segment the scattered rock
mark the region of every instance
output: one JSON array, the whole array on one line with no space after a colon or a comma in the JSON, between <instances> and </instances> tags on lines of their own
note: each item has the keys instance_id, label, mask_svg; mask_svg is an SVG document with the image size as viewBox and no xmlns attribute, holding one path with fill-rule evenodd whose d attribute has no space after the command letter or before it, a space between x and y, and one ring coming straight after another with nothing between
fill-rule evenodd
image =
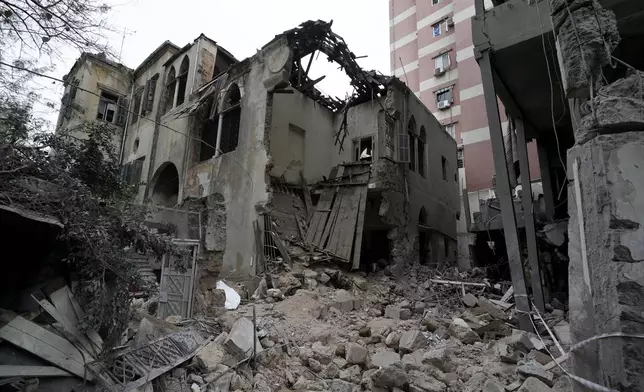
<instances>
[{"instance_id":1,"label":"scattered rock","mask_svg":"<svg viewBox=\"0 0 644 392\"><path fill-rule=\"evenodd\" d=\"M304 278L307 279L313 279L313 280L317 279L318 275L318 273L317 272L310 269L305 269L303 272Z\"/></svg>"},{"instance_id":2,"label":"scattered rock","mask_svg":"<svg viewBox=\"0 0 644 392\"><path fill-rule=\"evenodd\" d=\"M243 358L248 358L252 353L255 346L256 354L263 351L261 343L255 334L253 322L243 316L234 323L228 334L228 338L224 341L224 346L232 353ZM255 335L255 345L254 346L253 339Z\"/></svg>"},{"instance_id":3,"label":"scattered rock","mask_svg":"<svg viewBox=\"0 0 644 392\"><path fill-rule=\"evenodd\" d=\"M419 301L415 303L414 306L413 312L416 314L422 314L424 311L426 307L426 303L422 302Z\"/></svg>"},{"instance_id":4,"label":"scattered rock","mask_svg":"<svg viewBox=\"0 0 644 392\"><path fill-rule=\"evenodd\" d=\"M441 327L441 325L431 314L427 313L423 318L421 322L421 325L425 326L429 332L433 332L437 330L437 329Z\"/></svg>"},{"instance_id":5,"label":"scattered rock","mask_svg":"<svg viewBox=\"0 0 644 392\"><path fill-rule=\"evenodd\" d=\"M454 371L456 367L452 359L453 353L451 349L447 347L440 347L431 349L426 352L423 357L423 363L427 363L432 365L444 372L450 372Z\"/></svg>"},{"instance_id":6,"label":"scattered rock","mask_svg":"<svg viewBox=\"0 0 644 392\"><path fill-rule=\"evenodd\" d=\"M195 357L198 364L203 369L208 373L212 372L217 369L217 365L223 364L230 359L230 356L222 345L214 342L210 342L204 348L199 351Z\"/></svg>"},{"instance_id":7,"label":"scattered rock","mask_svg":"<svg viewBox=\"0 0 644 392\"><path fill-rule=\"evenodd\" d=\"M552 358L548 355L539 351L535 350L531 350L526 357L530 360L536 361L542 365L546 365L552 361Z\"/></svg>"},{"instance_id":8,"label":"scattered rock","mask_svg":"<svg viewBox=\"0 0 644 392\"><path fill-rule=\"evenodd\" d=\"M331 280L337 280L339 276L340 272L338 270L330 268L326 268L325 270L324 268L324 272L330 279Z\"/></svg>"},{"instance_id":9,"label":"scattered rock","mask_svg":"<svg viewBox=\"0 0 644 392\"><path fill-rule=\"evenodd\" d=\"M448 331L450 335L458 339L465 344L471 344L480 341L480 338L476 332L474 332L464 320L459 318L454 318L452 322L449 327Z\"/></svg>"},{"instance_id":10,"label":"scattered rock","mask_svg":"<svg viewBox=\"0 0 644 392\"><path fill-rule=\"evenodd\" d=\"M361 369L359 365L355 365L341 371L339 375L340 379L346 381L356 384L360 383L361 379Z\"/></svg>"},{"instance_id":11,"label":"scattered rock","mask_svg":"<svg viewBox=\"0 0 644 392\"><path fill-rule=\"evenodd\" d=\"M550 387L538 379L533 377L528 377L525 381L521 387L519 388L517 392L549 392L553 390Z\"/></svg>"},{"instance_id":12,"label":"scattered rock","mask_svg":"<svg viewBox=\"0 0 644 392\"><path fill-rule=\"evenodd\" d=\"M497 342L494 347L494 351L501 361L505 363L512 364L517 364L522 358L521 352L515 350L510 346L506 344L501 342Z\"/></svg>"},{"instance_id":13,"label":"scattered rock","mask_svg":"<svg viewBox=\"0 0 644 392\"><path fill-rule=\"evenodd\" d=\"M318 373L323 370L323 367L321 363L315 359L313 358L309 358L308 361L309 368L316 373Z\"/></svg>"},{"instance_id":14,"label":"scattered rock","mask_svg":"<svg viewBox=\"0 0 644 392\"><path fill-rule=\"evenodd\" d=\"M288 273L280 275L274 287L281 289L284 294L289 296L294 294L296 290L302 287L302 282L292 274Z\"/></svg>"},{"instance_id":15,"label":"scattered rock","mask_svg":"<svg viewBox=\"0 0 644 392\"><path fill-rule=\"evenodd\" d=\"M165 321L171 324L176 324L182 321L182 317L178 315L173 315L171 316L166 317Z\"/></svg>"},{"instance_id":16,"label":"scattered rock","mask_svg":"<svg viewBox=\"0 0 644 392\"><path fill-rule=\"evenodd\" d=\"M485 383L483 388L483 392L505 392L505 387L497 382L497 381L490 379L488 379Z\"/></svg>"},{"instance_id":17,"label":"scattered rock","mask_svg":"<svg viewBox=\"0 0 644 392\"><path fill-rule=\"evenodd\" d=\"M406 308L402 308L394 305L390 305L385 308L385 317L396 320L408 320L411 316L411 310Z\"/></svg>"},{"instance_id":18,"label":"scattered rock","mask_svg":"<svg viewBox=\"0 0 644 392\"><path fill-rule=\"evenodd\" d=\"M253 392L272 392L272 388L270 387L268 382L263 374L259 373L255 375L253 382Z\"/></svg>"},{"instance_id":19,"label":"scattered rock","mask_svg":"<svg viewBox=\"0 0 644 392\"><path fill-rule=\"evenodd\" d=\"M213 382L227 372L230 368L227 366L223 364L219 364L208 374L204 377L205 384L209 384Z\"/></svg>"},{"instance_id":20,"label":"scattered rock","mask_svg":"<svg viewBox=\"0 0 644 392\"><path fill-rule=\"evenodd\" d=\"M423 348L427 346L427 341L421 331L415 330L411 330L409 331L405 331L401 336L399 343L399 349L401 353L409 353L415 351L416 349Z\"/></svg>"},{"instance_id":21,"label":"scattered rock","mask_svg":"<svg viewBox=\"0 0 644 392\"><path fill-rule=\"evenodd\" d=\"M387 388L402 387L407 383L408 379L407 375L400 367L394 366L388 366L379 369L372 374L371 377L374 386L378 387Z\"/></svg>"},{"instance_id":22,"label":"scattered rock","mask_svg":"<svg viewBox=\"0 0 644 392\"><path fill-rule=\"evenodd\" d=\"M230 386L232 379L235 374L234 372L228 372L223 375L214 381L211 385L211 389L215 390L213 391L227 392L230 390Z\"/></svg>"},{"instance_id":23,"label":"scattered rock","mask_svg":"<svg viewBox=\"0 0 644 392\"><path fill-rule=\"evenodd\" d=\"M370 345L374 345L379 343L383 340L381 336L377 335L373 335L375 336L370 336L367 340L367 344Z\"/></svg>"},{"instance_id":24,"label":"scattered rock","mask_svg":"<svg viewBox=\"0 0 644 392\"><path fill-rule=\"evenodd\" d=\"M292 387L292 389L297 390L304 390L308 389L309 381L303 375L298 378L298 379Z\"/></svg>"},{"instance_id":25,"label":"scattered rock","mask_svg":"<svg viewBox=\"0 0 644 392\"><path fill-rule=\"evenodd\" d=\"M437 380L433 377L423 372L415 370L409 372L410 387L410 391L413 390L412 386L418 388L414 390L420 391L429 392L443 392L447 390L447 386L442 382Z\"/></svg>"},{"instance_id":26,"label":"scattered rock","mask_svg":"<svg viewBox=\"0 0 644 392\"><path fill-rule=\"evenodd\" d=\"M565 348L569 347L572 343L572 339L570 329L570 327L568 323L564 321L561 321L552 327L553 330L557 337L561 345Z\"/></svg>"},{"instance_id":27,"label":"scattered rock","mask_svg":"<svg viewBox=\"0 0 644 392\"><path fill-rule=\"evenodd\" d=\"M473 294L469 293L466 293L462 298L463 303L467 306L467 307L472 308L476 307L478 303L477 299Z\"/></svg>"},{"instance_id":28,"label":"scattered rock","mask_svg":"<svg viewBox=\"0 0 644 392\"><path fill-rule=\"evenodd\" d=\"M405 300L402 301L399 306L404 309L410 309L411 307L411 303L410 301L405 299Z\"/></svg>"},{"instance_id":29,"label":"scattered rock","mask_svg":"<svg viewBox=\"0 0 644 392\"><path fill-rule=\"evenodd\" d=\"M392 332L387 335L385 342L386 346L392 348L396 350L399 348L400 334L399 332Z\"/></svg>"},{"instance_id":30,"label":"scattered rock","mask_svg":"<svg viewBox=\"0 0 644 392\"><path fill-rule=\"evenodd\" d=\"M245 377L238 374L234 374L231 380L230 385L230 389L234 391L241 390L251 390L252 386L252 383Z\"/></svg>"},{"instance_id":31,"label":"scattered rock","mask_svg":"<svg viewBox=\"0 0 644 392\"><path fill-rule=\"evenodd\" d=\"M348 361L344 358L340 357L335 357L332 362L340 369L342 369L346 367L348 365Z\"/></svg>"},{"instance_id":32,"label":"scattered rock","mask_svg":"<svg viewBox=\"0 0 644 392\"><path fill-rule=\"evenodd\" d=\"M325 285L332 279L326 273L322 272L320 274L319 272L317 279L321 284Z\"/></svg>"},{"instance_id":33,"label":"scattered rock","mask_svg":"<svg viewBox=\"0 0 644 392\"><path fill-rule=\"evenodd\" d=\"M504 343L516 350L522 351L527 354L531 350L535 348L527 332L519 330L513 330L511 335L503 338L498 341Z\"/></svg>"},{"instance_id":34,"label":"scattered rock","mask_svg":"<svg viewBox=\"0 0 644 392\"><path fill-rule=\"evenodd\" d=\"M203 377L195 373L190 373L187 379L189 383L196 383L200 385L202 385L205 383Z\"/></svg>"},{"instance_id":35,"label":"scattered rock","mask_svg":"<svg viewBox=\"0 0 644 392\"><path fill-rule=\"evenodd\" d=\"M322 373L322 377L326 379L334 379L339 377L340 371L339 367L333 362L328 365L327 366Z\"/></svg>"},{"instance_id":36,"label":"scattered rock","mask_svg":"<svg viewBox=\"0 0 644 392\"><path fill-rule=\"evenodd\" d=\"M553 385L553 373L545 369L542 365L536 362L532 361L522 365L517 368L517 372L521 375L527 378L535 378L546 384L550 387Z\"/></svg>"},{"instance_id":37,"label":"scattered rock","mask_svg":"<svg viewBox=\"0 0 644 392\"><path fill-rule=\"evenodd\" d=\"M267 296L278 300L282 300L284 299L284 295L280 289L274 288L270 288L272 289L267 289Z\"/></svg>"},{"instance_id":38,"label":"scattered rock","mask_svg":"<svg viewBox=\"0 0 644 392\"><path fill-rule=\"evenodd\" d=\"M359 329L359 336L363 337L367 337L371 336L371 331L370 327L366 326L363 327Z\"/></svg>"},{"instance_id":39,"label":"scattered rock","mask_svg":"<svg viewBox=\"0 0 644 392\"><path fill-rule=\"evenodd\" d=\"M332 361L334 355L334 351L333 348L324 345L320 342L317 342L312 345L313 358L318 361L322 364L326 365Z\"/></svg>"},{"instance_id":40,"label":"scattered rock","mask_svg":"<svg viewBox=\"0 0 644 392\"><path fill-rule=\"evenodd\" d=\"M335 349L335 355L341 357L345 357L346 355L346 348L345 344L338 344Z\"/></svg>"},{"instance_id":41,"label":"scattered rock","mask_svg":"<svg viewBox=\"0 0 644 392\"><path fill-rule=\"evenodd\" d=\"M391 351L381 350L371 356L371 366L377 368L389 366L401 361L399 354Z\"/></svg>"},{"instance_id":42,"label":"scattered rock","mask_svg":"<svg viewBox=\"0 0 644 392\"><path fill-rule=\"evenodd\" d=\"M507 314L499 308L486 298L480 295L477 302L478 306L485 310L489 314L493 317L502 320L506 320L509 318Z\"/></svg>"},{"instance_id":43,"label":"scattered rock","mask_svg":"<svg viewBox=\"0 0 644 392\"><path fill-rule=\"evenodd\" d=\"M331 391L334 392L352 392L355 385L349 382L342 380L338 379L334 379L331 384Z\"/></svg>"},{"instance_id":44,"label":"scattered rock","mask_svg":"<svg viewBox=\"0 0 644 392\"><path fill-rule=\"evenodd\" d=\"M354 285L360 289L360 290L365 291L367 290L368 286L367 280L361 277L354 277L353 280Z\"/></svg>"},{"instance_id":45,"label":"scattered rock","mask_svg":"<svg viewBox=\"0 0 644 392\"><path fill-rule=\"evenodd\" d=\"M367 349L355 343L348 343L346 346L346 359L349 364L364 364L368 353Z\"/></svg>"},{"instance_id":46,"label":"scattered rock","mask_svg":"<svg viewBox=\"0 0 644 392\"><path fill-rule=\"evenodd\" d=\"M331 307L338 309L345 312L351 312L354 308L354 299L352 295L348 291L344 290L337 290L334 294L334 301L331 305Z\"/></svg>"}]
</instances>

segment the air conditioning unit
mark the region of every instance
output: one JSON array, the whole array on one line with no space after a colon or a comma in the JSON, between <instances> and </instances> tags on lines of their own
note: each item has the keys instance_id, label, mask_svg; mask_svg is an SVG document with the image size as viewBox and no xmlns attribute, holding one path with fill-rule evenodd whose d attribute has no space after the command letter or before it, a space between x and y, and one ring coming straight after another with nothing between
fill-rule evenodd
<instances>
[{"instance_id":1,"label":"air conditioning unit","mask_svg":"<svg viewBox=\"0 0 644 392\"><path fill-rule=\"evenodd\" d=\"M441 67L439 68L435 68L435 71L434 76L440 76L444 74L445 73L445 69Z\"/></svg>"},{"instance_id":2,"label":"air conditioning unit","mask_svg":"<svg viewBox=\"0 0 644 392\"><path fill-rule=\"evenodd\" d=\"M453 27L454 25L454 21L452 17L450 17L446 19L446 25L450 27Z\"/></svg>"},{"instance_id":3,"label":"air conditioning unit","mask_svg":"<svg viewBox=\"0 0 644 392\"><path fill-rule=\"evenodd\" d=\"M444 101L439 101L437 107L442 110L447 109L451 106L451 102L448 100L442 100Z\"/></svg>"}]
</instances>

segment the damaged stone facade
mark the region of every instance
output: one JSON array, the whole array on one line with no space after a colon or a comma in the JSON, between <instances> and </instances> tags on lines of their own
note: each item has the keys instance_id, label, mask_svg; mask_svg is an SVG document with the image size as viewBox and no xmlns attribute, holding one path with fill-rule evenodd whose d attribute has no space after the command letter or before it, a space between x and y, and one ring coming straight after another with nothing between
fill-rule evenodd
<instances>
[{"instance_id":1,"label":"damaged stone facade","mask_svg":"<svg viewBox=\"0 0 644 392\"><path fill-rule=\"evenodd\" d=\"M255 226L264 227L263 216L273 210L273 182L300 187L303 180L312 185L324 181L333 167L358 161L365 141L370 139L371 169L364 223L362 264L367 265L382 259L400 266L419 261L435 264L456 263L456 222L459 205L456 143L412 92L399 80L361 71L340 37L322 41L321 36L331 37L330 23L310 22L276 37L253 56L240 62L203 35L182 49L166 41L135 70L130 96L130 107L137 115L130 116L123 146L123 163L131 183L141 182L137 201L150 201L160 206L200 214L199 255L197 266L197 312L206 311L217 279L224 278L252 283L257 277L259 259ZM352 79L357 91L346 103L322 96L307 75L294 76L294 72L303 72L295 58L309 50L344 54L337 58ZM424 140L421 151L418 143L412 144L414 167L411 171L409 148L404 153L407 138ZM333 40L335 46L323 47L314 45L326 45Z\"/></svg>"}]
</instances>

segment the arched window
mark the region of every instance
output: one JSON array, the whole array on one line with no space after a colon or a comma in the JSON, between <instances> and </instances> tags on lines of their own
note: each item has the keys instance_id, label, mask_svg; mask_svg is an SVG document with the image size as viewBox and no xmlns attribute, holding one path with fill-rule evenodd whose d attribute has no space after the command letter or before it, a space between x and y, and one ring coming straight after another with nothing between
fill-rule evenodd
<instances>
[{"instance_id":1,"label":"arched window","mask_svg":"<svg viewBox=\"0 0 644 392\"><path fill-rule=\"evenodd\" d=\"M166 84L164 104L162 113L166 113L172 109L174 101L176 86L177 81L175 67L171 66L166 79Z\"/></svg>"},{"instance_id":2,"label":"arched window","mask_svg":"<svg viewBox=\"0 0 644 392\"><path fill-rule=\"evenodd\" d=\"M426 169L425 155L426 135L426 131L424 126L421 126L420 134L419 138L417 142L418 160L418 173L423 177L425 177Z\"/></svg>"},{"instance_id":3,"label":"arched window","mask_svg":"<svg viewBox=\"0 0 644 392\"><path fill-rule=\"evenodd\" d=\"M237 148L239 139L239 134L241 111L241 93L239 88L236 84L232 84L228 89L225 96L221 113L222 117L222 131L220 143L220 148L221 153L225 153L233 151Z\"/></svg>"},{"instance_id":4,"label":"arched window","mask_svg":"<svg viewBox=\"0 0 644 392\"><path fill-rule=\"evenodd\" d=\"M175 206L178 202L179 184L179 175L175 165L169 162L165 162L157 171L153 181L154 185L151 197L152 201L156 204L169 207Z\"/></svg>"},{"instance_id":5,"label":"arched window","mask_svg":"<svg viewBox=\"0 0 644 392\"><path fill-rule=\"evenodd\" d=\"M423 206L419 212L418 223L422 225L427 225L427 213L425 207Z\"/></svg>"},{"instance_id":6,"label":"arched window","mask_svg":"<svg viewBox=\"0 0 644 392\"><path fill-rule=\"evenodd\" d=\"M416 137L417 133L416 128L416 123L414 117L412 116L409 121L408 125L409 145L410 156L409 163L409 170L414 171L416 170Z\"/></svg>"},{"instance_id":7,"label":"arched window","mask_svg":"<svg viewBox=\"0 0 644 392\"><path fill-rule=\"evenodd\" d=\"M177 76L178 86L177 98L175 107L184 103L185 99L187 83L188 79L189 61L188 56L185 56L180 66L179 71L179 75Z\"/></svg>"}]
</instances>

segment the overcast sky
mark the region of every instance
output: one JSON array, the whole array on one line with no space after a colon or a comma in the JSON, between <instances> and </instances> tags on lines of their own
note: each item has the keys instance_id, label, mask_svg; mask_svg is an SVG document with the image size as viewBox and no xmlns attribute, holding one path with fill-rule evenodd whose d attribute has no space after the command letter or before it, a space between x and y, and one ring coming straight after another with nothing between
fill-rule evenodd
<instances>
[{"instance_id":1,"label":"overcast sky","mask_svg":"<svg viewBox=\"0 0 644 392\"><path fill-rule=\"evenodd\" d=\"M366 70L374 69L389 75L389 16L387 0L202 0L110 0L114 7L109 16L115 29L126 32L120 62L134 69L156 48L167 39L181 47L193 41L201 32L225 48L240 60L252 55L276 35L294 27L307 20L333 20L333 31L345 39L350 49L358 56L369 56L357 61ZM348 80L333 66L324 63L321 55L312 68L312 77L327 74L327 78L318 85L324 92L343 97L349 90ZM51 74L60 78L70 69L79 53L67 50L63 59L54 61L57 69ZM123 34L113 34L109 42L117 56L120 51ZM59 102L62 91L61 86L55 86L55 101ZM57 115L53 113L46 117L55 124Z\"/></svg>"}]
</instances>

